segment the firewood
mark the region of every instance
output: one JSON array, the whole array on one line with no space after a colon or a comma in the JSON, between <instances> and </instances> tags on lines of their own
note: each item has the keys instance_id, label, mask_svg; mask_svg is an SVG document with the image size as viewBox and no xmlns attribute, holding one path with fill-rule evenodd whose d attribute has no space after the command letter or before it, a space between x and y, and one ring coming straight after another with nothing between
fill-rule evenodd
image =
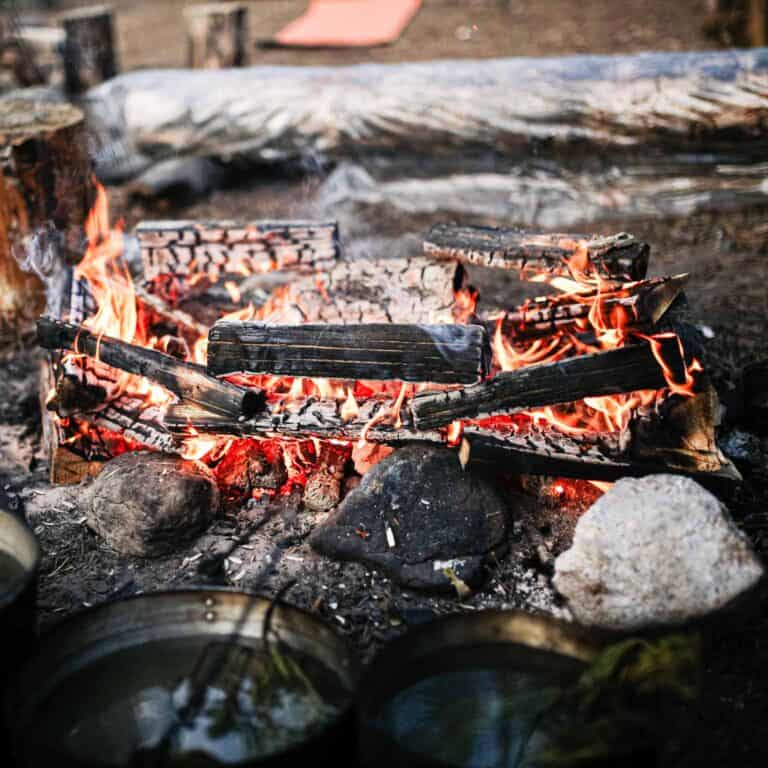
<instances>
[{"instance_id":1,"label":"firewood","mask_svg":"<svg viewBox=\"0 0 768 768\"><path fill-rule=\"evenodd\" d=\"M82 327L43 317L37 323L39 345L47 349L70 349L77 353L86 354L104 364L135 375L145 377L174 393L183 400L199 404L215 412L227 414L235 418L253 415L263 404L263 394L256 390L243 389L209 376L201 366L183 362L171 356L155 350L147 349L105 336L94 335Z\"/></svg>"},{"instance_id":2,"label":"firewood","mask_svg":"<svg viewBox=\"0 0 768 768\"><path fill-rule=\"evenodd\" d=\"M576 401L591 396L595 397L648 389L660 389L666 385L664 374L649 345L645 343L594 354L570 358L552 363L528 366L512 371L500 373L487 381L470 387L437 392L425 392L417 394L411 406L417 428L427 430L446 426L453 421ZM663 342L663 357L674 373L675 381L681 381L684 376L684 362L680 356L677 338L671 338Z\"/></svg>"},{"instance_id":3,"label":"firewood","mask_svg":"<svg viewBox=\"0 0 768 768\"><path fill-rule=\"evenodd\" d=\"M72 94L78 94L116 75L118 70L115 49L113 14L111 6L99 5L81 8L67 13L60 17L65 32L64 61L66 90Z\"/></svg>"},{"instance_id":4,"label":"firewood","mask_svg":"<svg viewBox=\"0 0 768 768\"><path fill-rule=\"evenodd\" d=\"M604 318L610 318L617 312L621 312L630 328L650 328L655 326L682 290L687 281L688 275L680 275L673 277L655 278L628 284L608 290L592 291L576 294L563 294L536 298L513 310L504 312L501 316L502 331L506 337L516 340L549 335L559 331L573 332L579 325L586 323L595 303L599 301L600 313ZM486 322L486 326L493 331L498 323L498 319Z\"/></svg>"},{"instance_id":5,"label":"firewood","mask_svg":"<svg viewBox=\"0 0 768 768\"><path fill-rule=\"evenodd\" d=\"M141 286L134 286L138 306L143 305L164 320L178 326L181 330L197 337L203 337L207 335L209 328L204 324L199 322L188 313L170 306L159 296L150 293Z\"/></svg>"},{"instance_id":6,"label":"firewood","mask_svg":"<svg viewBox=\"0 0 768 768\"><path fill-rule=\"evenodd\" d=\"M217 376L235 373L266 373L275 375L360 380L397 380L413 382L474 383L487 376L490 360L490 345L485 327L478 325L423 325L391 324L336 325L328 324L278 325L253 322L219 321L210 329L207 371Z\"/></svg>"},{"instance_id":7,"label":"firewood","mask_svg":"<svg viewBox=\"0 0 768 768\"><path fill-rule=\"evenodd\" d=\"M288 221L239 223L234 222L149 221L138 224L135 231L141 249L145 281L152 282L162 276L173 275L182 279L200 273L214 282L227 273L245 275L277 269L311 272L331 267L339 253L338 227L335 222Z\"/></svg>"},{"instance_id":8,"label":"firewood","mask_svg":"<svg viewBox=\"0 0 768 768\"><path fill-rule=\"evenodd\" d=\"M221 2L185 7L184 14L187 25L187 39L188 43L187 66L191 68L202 68L213 69L246 66L248 57L248 9L245 4L233 2Z\"/></svg>"},{"instance_id":9,"label":"firewood","mask_svg":"<svg viewBox=\"0 0 768 768\"><path fill-rule=\"evenodd\" d=\"M650 249L648 245L625 233L603 237L569 234L534 234L514 230L483 227L455 226L442 224L434 226L427 234L424 243L424 254L432 258L454 260L464 263L519 271L524 279L543 272L552 275L573 275L586 270L590 266L603 276L633 280L642 279L646 274Z\"/></svg>"}]
</instances>

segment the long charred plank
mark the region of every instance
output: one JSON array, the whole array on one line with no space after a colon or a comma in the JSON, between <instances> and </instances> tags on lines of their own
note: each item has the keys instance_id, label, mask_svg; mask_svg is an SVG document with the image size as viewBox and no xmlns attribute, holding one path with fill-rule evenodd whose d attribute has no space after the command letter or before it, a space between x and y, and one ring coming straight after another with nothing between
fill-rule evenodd
<instances>
[{"instance_id":1,"label":"long charred plank","mask_svg":"<svg viewBox=\"0 0 768 768\"><path fill-rule=\"evenodd\" d=\"M207 371L217 376L235 373L247 373L360 380L398 380L411 382L460 383L476 383L487 375L490 362L490 345L487 331L483 326L454 324L428 325L382 323L338 325L313 324L297 325L280 325L255 322L219 321L209 331Z\"/></svg>"},{"instance_id":2,"label":"long charred plank","mask_svg":"<svg viewBox=\"0 0 768 768\"><path fill-rule=\"evenodd\" d=\"M263 405L263 394L257 391L244 389L209 376L203 367L181 361L161 352L136 346L111 337L94 335L82 327L48 318L41 318L37 324L38 341L41 347L48 349L69 349L79 354L85 354L107 365L137 376L146 377L172 392L183 400L198 404L211 410L237 418L251 415Z\"/></svg>"},{"instance_id":3,"label":"long charred plank","mask_svg":"<svg viewBox=\"0 0 768 768\"><path fill-rule=\"evenodd\" d=\"M604 276L637 280L644 278L647 270L650 251L649 245L626 233L602 237L572 234L538 234L521 232L516 230L439 224L432 227L426 236L423 246L424 254L433 258L483 266L515 270L524 278L543 273L551 275L575 275L593 270Z\"/></svg>"},{"instance_id":4,"label":"long charred plank","mask_svg":"<svg viewBox=\"0 0 768 768\"><path fill-rule=\"evenodd\" d=\"M666 385L666 378L649 345L644 343L595 354L575 357L552 363L524 367L514 371L503 372L483 383L461 389L419 393L410 404L417 429L432 429L446 426L454 421L575 401L580 399L650 389L660 389ZM672 370L675 381L683 381L685 370L677 339L671 337L662 341L662 357Z\"/></svg>"},{"instance_id":5,"label":"long charred plank","mask_svg":"<svg viewBox=\"0 0 768 768\"><path fill-rule=\"evenodd\" d=\"M486 321L486 325L491 331L495 330L500 318L502 331L507 338L520 339L544 336L560 331L573 331L587 323L591 312L597 303L601 315L605 318L613 318L616 313L621 313L625 327L642 328L655 326L682 290L687 281L688 275L680 275L673 277L655 278L625 285L615 290L564 294L536 298L517 308L503 313L494 320Z\"/></svg>"}]
</instances>

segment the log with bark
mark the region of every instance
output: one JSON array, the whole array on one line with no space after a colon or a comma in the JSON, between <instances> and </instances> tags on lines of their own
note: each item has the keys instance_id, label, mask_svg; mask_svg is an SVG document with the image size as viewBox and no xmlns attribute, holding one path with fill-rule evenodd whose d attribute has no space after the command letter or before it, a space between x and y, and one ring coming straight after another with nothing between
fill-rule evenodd
<instances>
[{"instance_id":1,"label":"log with bark","mask_svg":"<svg viewBox=\"0 0 768 768\"><path fill-rule=\"evenodd\" d=\"M236 373L246 373L356 380L396 380L412 382L457 383L472 384L487 376L490 362L490 345L486 329L481 325L352 324L342 325L324 324L282 325L224 320L214 324L209 333L207 370L211 375L219 376Z\"/></svg>"},{"instance_id":2,"label":"log with bark","mask_svg":"<svg viewBox=\"0 0 768 768\"><path fill-rule=\"evenodd\" d=\"M426 256L485 266L517 270L525 280L541 274L576 276L594 271L605 277L633 280L642 279L646 274L650 250L649 245L625 233L602 237L573 234L532 234L515 230L440 224L432 227L426 236L423 248Z\"/></svg>"},{"instance_id":3,"label":"log with bark","mask_svg":"<svg viewBox=\"0 0 768 768\"><path fill-rule=\"evenodd\" d=\"M641 390L657 390L666 386L666 377L649 344L643 343L598 353L574 357L555 362L528 366L512 371L499 373L489 380L473 386L436 392L422 392L416 395L411 406L416 427L427 430L446 426L454 421L576 401L588 397L597 397ZM660 340L662 357L671 370L675 381L684 381L685 367L677 337Z\"/></svg>"},{"instance_id":4,"label":"log with bark","mask_svg":"<svg viewBox=\"0 0 768 768\"><path fill-rule=\"evenodd\" d=\"M107 336L96 335L79 326L43 317L37 324L38 342L43 348L51 350L69 349L79 354L85 354L106 365L137 376L145 377L170 391L185 401L199 404L215 412L225 414L236 419L253 414L262 407L264 398L261 392L251 389L244 389L209 376L201 366L183 362L159 351L136 346Z\"/></svg>"},{"instance_id":5,"label":"log with bark","mask_svg":"<svg viewBox=\"0 0 768 768\"><path fill-rule=\"evenodd\" d=\"M289 221L238 223L234 222L148 221L139 223L135 231L141 249L145 280L151 283L160 277L170 275L181 277L202 275L214 282L226 274L245 275L279 269L286 269L309 272L330 268L339 254L338 225L334 222Z\"/></svg>"},{"instance_id":6,"label":"log with bark","mask_svg":"<svg viewBox=\"0 0 768 768\"><path fill-rule=\"evenodd\" d=\"M115 76L118 69L115 48L115 40L112 8L106 4L80 8L69 12L59 17L65 32L64 54L65 86L69 93L78 94Z\"/></svg>"},{"instance_id":7,"label":"log with bark","mask_svg":"<svg viewBox=\"0 0 768 768\"><path fill-rule=\"evenodd\" d=\"M245 4L234 2L220 2L188 6L184 10L187 27L187 66L194 68L214 69L246 66L248 58L248 9Z\"/></svg>"},{"instance_id":8,"label":"log with bark","mask_svg":"<svg viewBox=\"0 0 768 768\"><path fill-rule=\"evenodd\" d=\"M673 277L657 278L621 285L610 285L607 290L601 285L600 290L591 290L580 293L559 294L534 299L513 310L505 311L493 320L485 322L489 330L494 330L500 322L502 334L513 340L533 338L550 335L559 331L576 332L589 325L589 317L595 307L603 318L612 318L619 312L627 328L650 328L655 326L681 292L687 281L687 274Z\"/></svg>"}]
</instances>

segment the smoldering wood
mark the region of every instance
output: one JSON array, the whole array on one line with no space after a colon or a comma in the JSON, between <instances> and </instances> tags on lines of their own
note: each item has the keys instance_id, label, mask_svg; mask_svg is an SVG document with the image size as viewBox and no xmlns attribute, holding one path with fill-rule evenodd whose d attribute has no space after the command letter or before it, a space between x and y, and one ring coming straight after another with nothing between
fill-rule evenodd
<instances>
[{"instance_id":1,"label":"smoldering wood","mask_svg":"<svg viewBox=\"0 0 768 768\"><path fill-rule=\"evenodd\" d=\"M224 320L217 322L209 332L207 371L216 376L237 373L245 373L355 380L397 380L411 382L459 383L472 384L487 376L490 363L490 343L486 329L482 325L356 324L338 325L326 324L282 325Z\"/></svg>"},{"instance_id":2,"label":"smoldering wood","mask_svg":"<svg viewBox=\"0 0 768 768\"><path fill-rule=\"evenodd\" d=\"M522 232L517 230L440 224L432 227L425 237L423 247L425 255L433 258L519 271L523 279L542 273L553 275L573 275L577 273L572 265L578 264L578 272L588 272L590 268L607 277L637 280L645 277L650 253L650 246L626 233L600 237L576 234L543 234Z\"/></svg>"},{"instance_id":3,"label":"smoldering wood","mask_svg":"<svg viewBox=\"0 0 768 768\"><path fill-rule=\"evenodd\" d=\"M449 262L435 262L420 256L377 259L339 260L331 269L317 275L303 277L285 288L278 301L270 302L262 310L260 318L266 322L288 324L319 322L333 324L362 323L413 323L434 324L454 322L454 292L463 285L466 276L463 267Z\"/></svg>"},{"instance_id":4,"label":"smoldering wood","mask_svg":"<svg viewBox=\"0 0 768 768\"><path fill-rule=\"evenodd\" d=\"M453 421L577 401L590 396L596 397L642 390L657 390L667 385L664 374L649 344L643 343L594 354L574 357L551 363L527 366L517 370L499 373L489 380L473 386L443 391L417 393L411 405L416 427L420 429L432 429L446 426ZM683 380L685 369L676 338L662 341L662 356L673 372L675 381Z\"/></svg>"},{"instance_id":5,"label":"smoldering wood","mask_svg":"<svg viewBox=\"0 0 768 768\"><path fill-rule=\"evenodd\" d=\"M206 337L209 327L198 321L190 314L178 308L169 306L162 297L148 292L144 287L139 285L134 287L138 306L143 305L161 319L179 327L179 329L196 337Z\"/></svg>"},{"instance_id":6,"label":"smoldering wood","mask_svg":"<svg viewBox=\"0 0 768 768\"><path fill-rule=\"evenodd\" d=\"M654 278L634 283L581 293L560 294L536 298L513 310L504 312L495 319L485 323L492 333L500 321L502 333L509 339L533 338L550 335L560 331L574 332L587 323L595 303L599 301L600 313L603 317L610 318L617 312L621 313L628 328L650 328L656 325L682 291L687 281L688 275L679 275L674 277Z\"/></svg>"},{"instance_id":7,"label":"smoldering wood","mask_svg":"<svg viewBox=\"0 0 768 768\"><path fill-rule=\"evenodd\" d=\"M203 367L181 361L171 356L158 351L135 346L106 336L96 336L80 326L42 317L37 323L38 343L45 349L70 349L79 354L85 354L104 364L135 375L145 377L174 393L183 400L202 405L216 412L227 414L235 418L251 415L263 405L263 394L256 390L244 389L209 376Z\"/></svg>"},{"instance_id":8,"label":"smoldering wood","mask_svg":"<svg viewBox=\"0 0 768 768\"><path fill-rule=\"evenodd\" d=\"M189 6L184 9L187 31L187 66L191 68L217 69L231 67L241 67L247 64L248 56L248 8L245 4L230 2L220 2Z\"/></svg>"},{"instance_id":9,"label":"smoldering wood","mask_svg":"<svg viewBox=\"0 0 768 768\"><path fill-rule=\"evenodd\" d=\"M277 221L239 222L150 221L138 223L135 231L141 250L145 281L151 282L164 275L187 276L193 274L201 274L214 281L227 273L242 275L280 269L311 272L331 267L339 254L339 236L337 222L327 221Z\"/></svg>"},{"instance_id":10,"label":"smoldering wood","mask_svg":"<svg viewBox=\"0 0 768 768\"><path fill-rule=\"evenodd\" d=\"M68 12L60 17L65 33L64 58L65 88L70 94L78 94L115 76L118 72L112 7L105 5L93 5Z\"/></svg>"},{"instance_id":11,"label":"smoldering wood","mask_svg":"<svg viewBox=\"0 0 768 768\"><path fill-rule=\"evenodd\" d=\"M11 238L18 245L22 237L40 228L52 226L62 237L63 256L70 263L76 263L83 257L84 223L96 197L96 191L88 146L88 139L83 113L70 104L39 101L29 98L8 98L0 100L0 153L7 184L19 200Z\"/></svg>"}]
</instances>

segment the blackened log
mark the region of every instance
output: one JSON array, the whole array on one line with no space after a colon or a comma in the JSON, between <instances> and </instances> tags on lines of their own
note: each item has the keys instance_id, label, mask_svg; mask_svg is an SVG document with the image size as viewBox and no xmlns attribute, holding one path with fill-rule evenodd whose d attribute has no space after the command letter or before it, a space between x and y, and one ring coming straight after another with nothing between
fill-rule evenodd
<instances>
[{"instance_id":1,"label":"blackened log","mask_svg":"<svg viewBox=\"0 0 768 768\"><path fill-rule=\"evenodd\" d=\"M523 279L540 274L576 276L580 273L588 273L592 270L607 277L637 280L644 278L647 270L650 249L649 245L625 233L602 237L572 234L533 234L515 230L440 224L433 227L428 233L423 244L424 254L429 257L518 271Z\"/></svg>"},{"instance_id":2,"label":"blackened log","mask_svg":"<svg viewBox=\"0 0 768 768\"><path fill-rule=\"evenodd\" d=\"M308 324L302 325L278 325L256 322L225 321L218 321L209 332L207 371L216 376L237 373L246 373L356 380L398 380L411 382L460 383L469 384L478 382L487 376L490 360L490 344L486 329L480 325L353 324L345 325Z\"/></svg>"},{"instance_id":3,"label":"blackened log","mask_svg":"<svg viewBox=\"0 0 768 768\"><path fill-rule=\"evenodd\" d=\"M70 94L78 94L116 75L118 70L115 48L115 40L112 8L106 5L100 5L81 8L69 12L61 18L65 33L64 55L65 87Z\"/></svg>"},{"instance_id":4,"label":"blackened log","mask_svg":"<svg viewBox=\"0 0 768 768\"><path fill-rule=\"evenodd\" d=\"M145 280L151 282L161 277L171 275L181 279L196 274L202 274L214 282L228 273L245 275L278 269L311 272L332 267L340 249L337 223L333 222L287 221L238 223L229 221L213 222L175 221L150 221L138 223L135 232L141 249Z\"/></svg>"},{"instance_id":5,"label":"blackened log","mask_svg":"<svg viewBox=\"0 0 768 768\"><path fill-rule=\"evenodd\" d=\"M505 337L515 339L532 338L549 335L559 331L571 332L588 323L589 315L598 300L601 314L604 318L611 318L619 311L627 328L650 328L656 325L680 293L687 281L688 275L680 275L673 277L655 278L628 284L616 289L564 294L536 298L517 308L503 313L500 317L502 331ZM489 330L494 331L499 321L498 317L485 323Z\"/></svg>"},{"instance_id":6,"label":"blackened log","mask_svg":"<svg viewBox=\"0 0 768 768\"><path fill-rule=\"evenodd\" d=\"M237 418L251 415L263 405L263 394L255 390L247 390L209 376L201 366L184 362L161 352L136 346L110 337L94 335L82 327L42 317L37 324L38 343L45 349L70 349L79 354L85 354L104 364L135 375L145 377L174 393L183 400L199 404L213 411Z\"/></svg>"},{"instance_id":7,"label":"blackened log","mask_svg":"<svg viewBox=\"0 0 768 768\"><path fill-rule=\"evenodd\" d=\"M653 390L663 388L666 384L665 376L649 344L642 343L595 354L575 357L556 362L525 367L512 371L499 373L488 381L466 388L435 392L424 392L416 395L411 406L417 428L427 430L446 426L453 421L576 401L591 396L595 397L649 389ZM677 339L672 337L661 341L663 358L673 371L675 381L682 381L685 373Z\"/></svg>"}]
</instances>

